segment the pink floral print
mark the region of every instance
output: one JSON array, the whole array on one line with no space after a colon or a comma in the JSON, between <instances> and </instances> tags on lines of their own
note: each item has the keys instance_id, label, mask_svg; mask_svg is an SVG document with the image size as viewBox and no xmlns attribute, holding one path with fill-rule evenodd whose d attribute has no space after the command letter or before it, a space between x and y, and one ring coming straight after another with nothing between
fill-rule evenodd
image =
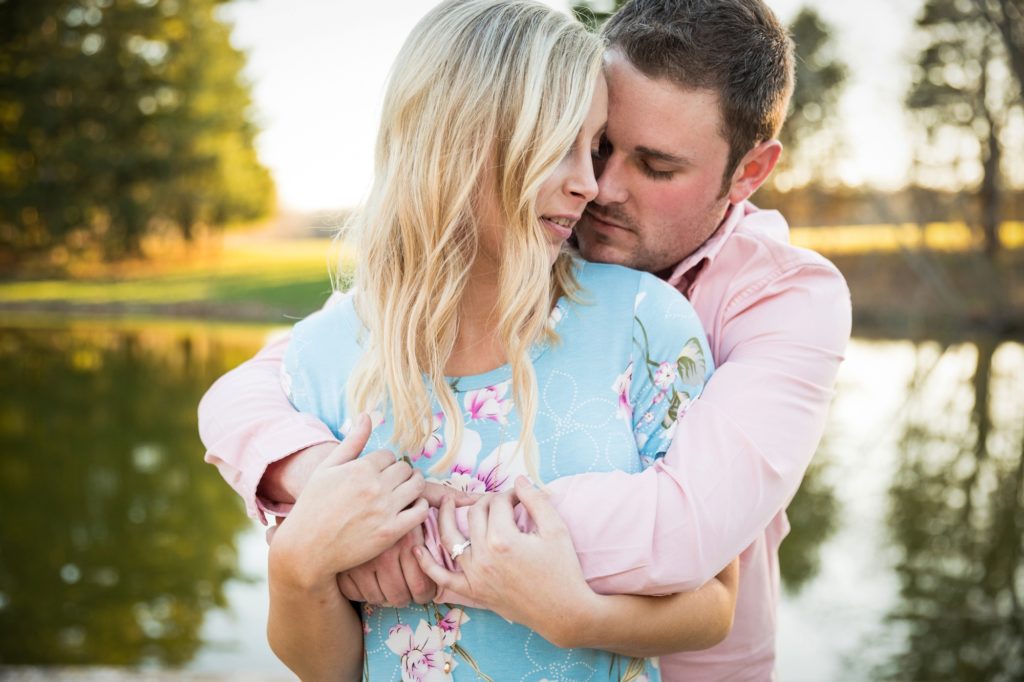
<instances>
[{"instance_id":1,"label":"pink floral print","mask_svg":"<svg viewBox=\"0 0 1024 682\"><path fill-rule=\"evenodd\" d=\"M518 441L509 441L501 444L478 463L479 454L482 446L480 435L475 431L468 429L464 431L462 443L446 484L459 490L473 493L498 492L508 488L519 474L528 475L519 447Z\"/></svg>"},{"instance_id":2,"label":"pink floral print","mask_svg":"<svg viewBox=\"0 0 1024 682\"><path fill-rule=\"evenodd\" d=\"M467 411L467 417L469 421L488 420L501 424L508 424L507 416L513 408L512 400L505 398L509 388L509 381L496 385L490 386L477 390L467 392L464 399L464 407Z\"/></svg>"},{"instance_id":3,"label":"pink floral print","mask_svg":"<svg viewBox=\"0 0 1024 682\"><path fill-rule=\"evenodd\" d=\"M443 423L443 412L437 412L432 415L432 432L426 441L418 454L413 454L411 458L414 462L421 457L431 458L444 444L444 442L441 431Z\"/></svg>"},{"instance_id":4,"label":"pink floral print","mask_svg":"<svg viewBox=\"0 0 1024 682\"><path fill-rule=\"evenodd\" d=\"M386 645L392 652L401 657L401 670L403 682L441 682L451 679L451 671L456 667L457 663L452 655L445 651L445 643L446 631L439 626L432 626L421 619L414 633L408 624L399 624L390 628Z\"/></svg>"},{"instance_id":5,"label":"pink floral print","mask_svg":"<svg viewBox=\"0 0 1024 682\"><path fill-rule=\"evenodd\" d=\"M630 419L632 415L632 408L629 395L633 371L633 364L631 361L622 374L617 377L612 386L612 390L618 394L618 403L617 416L621 418Z\"/></svg>"}]
</instances>

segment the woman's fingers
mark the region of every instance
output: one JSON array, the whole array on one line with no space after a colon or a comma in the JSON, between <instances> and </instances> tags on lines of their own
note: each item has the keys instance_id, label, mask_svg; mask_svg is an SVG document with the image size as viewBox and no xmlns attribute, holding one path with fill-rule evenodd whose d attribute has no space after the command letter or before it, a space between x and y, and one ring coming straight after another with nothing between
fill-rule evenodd
<instances>
[{"instance_id":1,"label":"woman's fingers","mask_svg":"<svg viewBox=\"0 0 1024 682\"><path fill-rule=\"evenodd\" d=\"M429 511L429 505L424 499L420 498L411 505L399 512L395 517L395 527L396 531L400 537L408 533L424 522Z\"/></svg>"},{"instance_id":2,"label":"woman's fingers","mask_svg":"<svg viewBox=\"0 0 1024 682\"><path fill-rule=\"evenodd\" d=\"M472 595L473 591L465 575L452 572L437 563L426 549L422 547L417 547L412 551L422 570L440 589L464 595ZM446 551L443 547L442 551Z\"/></svg>"},{"instance_id":3,"label":"woman's fingers","mask_svg":"<svg viewBox=\"0 0 1024 682\"><path fill-rule=\"evenodd\" d=\"M424 486L424 479L422 475L419 471L413 470L407 478L396 486L389 494L392 507L396 511L406 508L418 499L424 499L420 497Z\"/></svg>"},{"instance_id":4,"label":"woman's fingers","mask_svg":"<svg viewBox=\"0 0 1024 682\"><path fill-rule=\"evenodd\" d=\"M345 437L343 441L329 453L327 457L320 463L319 467L324 468L345 463L356 459L365 448L372 431L372 423L367 413L361 413L357 418L354 426Z\"/></svg>"},{"instance_id":5,"label":"woman's fingers","mask_svg":"<svg viewBox=\"0 0 1024 682\"><path fill-rule=\"evenodd\" d=\"M494 496L490 504L488 518L488 539L492 544L500 538L509 538L521 532L515 523L514 514L514 505L517 499L513 491L508 491Z\"/></svg>"},{"instance_id":6,"label":"woman's fingers","mask_svg":"<svg viewBox=\"0 0 1024 682\"><path fill-rule=\"evenodd\" d=\"M486 544L489 508L496 495L486 495L470 507L468 512L469 518L469 538L481 545Z\"/></svg>"},{"instance_id":7,"label":"woman's fingers","mask_svg":"<svg viewBox=\"0 0 1024 682\"><path fill-rule=\"evenodd\" d=\"M515 481L515 491L518 498L533 520L537 527L538 532L542 535L554 532L560 532L566 529L564 522L551 502L547 494L534 487L530 481L525 476L518 476Z\"/></svg>"},{"instance_id":8,"label":"woman's fingers","mask_svg":"<svg viewBox=\"0 0 1024 682\"><path fill-rule=\"evenodd\" d=\"M431 506L439 508L444 497L447 496L453 496L455 507L468 506L476 502L483 495L480 493L471 493L459 490L447 485L428 481L425 486L422 496L427 499Z\"/></svg>"},{"instance_id":9,"label":"woman's fingers","mask_svg":"<svg viewBox=\"0 0 1024 682\"><path fill-rule=\"evenodd\" d=\"M373 466L378 473L383 471L396 462L395 454L387 450L376 450L360 458L360 462L365 462Z\"/></svg>"}]
</instances>

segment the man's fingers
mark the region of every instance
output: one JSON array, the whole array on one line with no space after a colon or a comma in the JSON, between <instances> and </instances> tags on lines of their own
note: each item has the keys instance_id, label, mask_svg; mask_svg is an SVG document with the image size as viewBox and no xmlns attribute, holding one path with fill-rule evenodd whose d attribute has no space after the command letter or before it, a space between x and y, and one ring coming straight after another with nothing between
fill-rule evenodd
<instances>
[{"instance_id":1,"label":"man's fingers","mask_svg":"<svg viewBox=\"0 0 1024 682\"><path fill-rule=\"evenodd\" d=\"M383 605L387 601L379 584L375 573L370 562L356 567L350 570L347 575L351 578L359 592L364 596L366 602L372 605Z\"/></svg>"},{"instance_id":2,"label":"man's fingers","mask_svg":"<svg viewBox=\"0 0 1024 682\"><path fill-rule=\"evenodd\" d=\"M431 482L427 482L422 493L422 497L426 499L432 507L439 508L444 497L447 496L453 497L455 507L468 506L476 502L482 495L478 493L471 493L458 490L452 487L437 483Z\"/></svg>"},{"instance_id":3,"label":"man's fingers","mask_svg":"<svg viewBox=\"0 0 1024 682\"><path fill-rule=\"evenodd\" d=\"M422 533L417 541L409 539L415 534L415 531L407 536L402 542L403 546L400 555L400 567L413 602L420 604L426 604L432 601L437 593L437 586L422 570L413 553L415 547L423 547Z\"/></svg>"},{"instance_id":4,"label":"man's fingers","mask_svg":"<svg viewBox=\"0 0 1024 682\"><path fill-rule=\"evenodd\" d=\"M375 574L378 584L385 598L385 603L390 606L401 608L407 607L412 600L412 596L407 586L404 573L399 563L401 558L396 554L393 559L393 565L389 564L378 568Z\"/></svg>"},{"instance_id":5,"label":"man's fingers","mask_svg":"<svg viewBox=\"0 0 1024 682\"><path fill-rule=\"evenodd\" d=\"M366 598L358 588L347 572L336 575L336 582L343 596L350 601L362 602L366 602Z\"/></svg>"},{"instance_id":6,"label":"man's fingers","mask_svg":"<svg viewBox=\"0 0 1024 682\"><path fill-rule=\"evenodd\" d=\"M341 443L332 450L320 465L322 467L332 466L341 464L357 459L364 449L372 431L372 425L369 416L365 413L361 413L356 419L355 424Z\"/></svg>"},{"instance_id":7,"label":"man's fingers","mask_svg":"<svg viewBox=\"0 0 1024 682\"><path fill-rule=\"evenodd\" d=\"M518 476L515 481L515 491L521 503L535 523L540 534L565 528L565 524L551 502L547 494L533 486L529 479L523 476Z\"/></svg>"},{"instance_id":8,"label":"man's fingers","mask_svg":"<svg viewBox=\"0 0 1024 682\"><path fill-rule=\"evenodd\" d=\"M425 548L417 547L412 551L422 571L441 589L464 595L472 594L472 590L464 574L451 572L437 563Z\"/></svg>"}]
</instances>

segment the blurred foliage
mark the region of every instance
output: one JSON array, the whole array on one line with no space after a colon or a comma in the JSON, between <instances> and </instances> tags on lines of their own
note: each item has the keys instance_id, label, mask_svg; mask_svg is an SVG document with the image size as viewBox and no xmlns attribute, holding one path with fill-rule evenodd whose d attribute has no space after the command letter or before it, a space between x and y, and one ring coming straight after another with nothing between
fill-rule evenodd
<instances>
[{"instance_id":1,"label":"blurred foliage","mask_svg":"<svg viewBox=\"0 0 1024 682\"><path fill-rule=\"evenodd\" d=\"M196 436L196 405L206 386L241 357L203 348L193 330L112 332L97 324L98 331L84 332L62 326L0 330L0 492L9 510L0 520L0 660L7 664L87 664L132 665L149 662L178 666L190 660L201 645L201 626L208 609L226 606L225 584L238 576L235 537L249 525L237 496L202 459L202 448ZM251 353L260 335L244 353Z\"/></svg>"},{"instance_id":2,"label":"blurred foliage","mask_svg":"<svg viewBox=\"0 0 1024 682\"><path fill-rule=\"evenodd\" d=\"M221 0L10 0L0 3L0 201L0 251L21 254L62 248L74 252L99 248L108 258L138 253L141 236L152 231L178 231L188 240L198 226L219 226L231 221L253 219L268 213L274 198L270 174L256 159L249 87L240 78L245 56L229 43L229 28L215 16Z\"/></svg>"},{"instance_id":3,"label":"blurred foliage","mask_svg":"<svg viewBox=\"0 0 1024 682\"><path fill-rule=\"evenodd\" d=\"M791 529L777 552L782 585L789 594L796 595L819 574L821 563L820 549L838 528L839 504L832 485L827 479L829 455L829 443L823 440L802 480L798 491L786 510Z\"/></svg>"},{"instance_id":4,"label":"blurred foliage","mask_svg":"<svg viewBox=\"0 0 1024 682\"><path fill-rule=\"evenodd\" d=\"M905 409L909 414L901 444L901 460L890 491L889 523L895 546L901 550L896 565L902 601L890 615L899 632L906 634L906 648L882 671L888 679L986 681L1024 679L1024 421L1024 405L1014 373L999 370L1001 352L1010 363L1020 362L1019 346L984 337L967 348L944 348L935 361L932 347L919 348L918 370L911 379L911 399ZM943 355L965 351L977 354L973 376L964 376L958 390L935 391L930 379Z\"/></svg>"},{"instance_id":5,"label":"blurred foliage","mask_svg":"<svg viewBox=\"0 0 1024 682\"><path fill-rule=\"evenodd\" d=\"M1005 181L1007 132L1014 117L1021 123L1024 76L1024 0L927 0L916 21L921 48L906 101L924 135L919 138L915 172L917 184L934 184L937 178L948 177L949 167L956 168L960 183L978 175L977 189L980 209L967 219L981 230L985 251L991 258L1000 248L998 229ZM1018 158L1024 150L1011 149L1010 159Z\"/></svg>"},{"instance_id":6,"label":"blurred foliage","mask_svg":"<svg viewBox=\"0 0 1024 682\"><path fill-rule=\"evenodd\" d=\"M784 189L811 184L836 183L837 156L841 153L838 114L839 101L848 76L848 68L835 54L836 47L832 27L811 8L803 7L789 25L796 52L795 85L786 122L778 136L784 146L784 153L772 178L773 186Z\"/></svg>"}]
</instances>

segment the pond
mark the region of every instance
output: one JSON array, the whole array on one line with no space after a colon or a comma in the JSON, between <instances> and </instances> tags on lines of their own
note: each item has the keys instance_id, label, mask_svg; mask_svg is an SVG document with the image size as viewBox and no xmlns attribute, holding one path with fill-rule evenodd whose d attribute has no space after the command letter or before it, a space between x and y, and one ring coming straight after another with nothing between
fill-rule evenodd
<instances>
[{"instance_id":1,"label":"pond","mask_svg":"<svg viewBox=\"0 0 1024 682\"><path fill-rule=\"evenodd\" d=\"M132 323L106 321L22 322L0 326L0 495L7 512L0 521L0 663L48 666L125 666L290 679L265 645L265 547L262 528L246 518L240 501L202 457L194 413L202 392L218 376L253 353L272 330L266 327L156 321ZM783 592L779 615L779 675L782 680L958 679L973 680L1019 679L1024 673L1024 455L1024 344L981 337L954 341L857 338L850 345L823 444L790 510L793 531L782 547Z\"/></svg>"}]
</instances>

